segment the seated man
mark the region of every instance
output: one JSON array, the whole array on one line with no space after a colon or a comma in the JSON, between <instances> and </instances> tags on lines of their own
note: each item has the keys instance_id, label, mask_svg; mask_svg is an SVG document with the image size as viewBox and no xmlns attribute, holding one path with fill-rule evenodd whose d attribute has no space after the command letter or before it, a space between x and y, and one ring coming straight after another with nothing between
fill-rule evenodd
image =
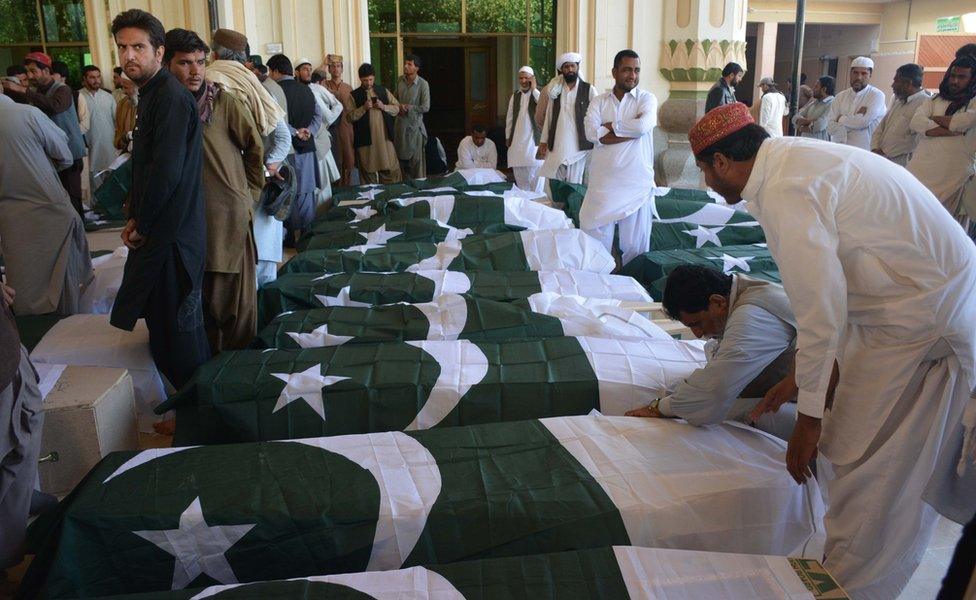
<instances>
[{"instance_id":1,"label":"seated man","mask_svg":"<svg viewBox=\"0 0 976 600\"><path fill-rule=\"evenodd\" d=\"M707 365L693 373L668 396L655 400L647 407L627 412L629 416L656 417L680 417L695 425L718 423L729 418L751 423L759 428L787 440L795 420L795 404L789 404L787 410L760 417L756 398L763 399L759 404L777 407L796 398L797 390L793 376L793 361L796 339L796 322L784 290L780 285L751 278L741 274L728 275L706 267L683 265L673 270L667 278L662 307L670 317L679 320L699 338L714 338L717 344L706 349Z\"/></svg>"},{"instance_id":2,"label":"seated man","mask_svg":"<svg viewBox=\"0 0 976 600\"><path fill-rule=\"evenodd\" d=\"M481 168L497 169L497 151L494 142L488 139L485 125L475 124L472 130L472 135L465 137L460 143L457 150L458 158L456 170Z\"/></svg>"}]
</instances>

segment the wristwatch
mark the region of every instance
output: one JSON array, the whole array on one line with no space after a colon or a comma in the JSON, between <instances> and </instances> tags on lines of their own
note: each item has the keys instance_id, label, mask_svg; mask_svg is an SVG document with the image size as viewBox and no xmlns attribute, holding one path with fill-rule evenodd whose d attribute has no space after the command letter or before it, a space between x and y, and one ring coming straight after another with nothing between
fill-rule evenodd
<instances>
[{"instance_id":1,"label":"wristwatch","mask_svg":"<svg viewBox=\"0 0 976 600\"><path fill-rule=\"evenodd\" d=\"M653 400L652 400L647 407L647 408L660 412L659 406L661 399L662 398L657 398Z\"/></svg>"}]
</instances>

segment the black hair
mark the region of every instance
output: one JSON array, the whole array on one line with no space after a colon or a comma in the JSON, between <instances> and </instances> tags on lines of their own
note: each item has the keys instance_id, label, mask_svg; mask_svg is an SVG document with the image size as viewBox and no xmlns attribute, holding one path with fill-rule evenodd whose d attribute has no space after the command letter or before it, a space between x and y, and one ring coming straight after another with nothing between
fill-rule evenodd
<instances>
[{"instance_id":1,"label":"black hair","mask_svg":"<svg viewBox=\"0 0 976 600\"><path fill-rule=\"evenodd\" d=\"M421 58L415 54L408 53L404 55L404 62L410 61L418 68L422 68Z\"/></svg>"},{"instance_id":2,"label":"black hair","mask_svg":"<svg viewBox=\"0 0 976 600\"><path fill-rule=\"evenodd\" d=\"M733 277L713 268L695 265L685 264L675 267L667 277L663 296L662 305L665 312L671 319L679 320L681 313L693 314L706 310L709 305L709 299L711 295L716 294L728 297L731 292Z\"/></svg>"},{"instance_id":3,"label":"black hair","mask_svg":"<svg viewBox=\"0 0 976 600\"><path fill-rule=\"evenodd\" d=\"M481 123L477 123L472 126L472 131L475 132L480 133L487 134L487 129L485 125Z\"/></svg>"},{"instance_id":4,"label":"black hair","mask_svg":"<svg viewBox=\"0 0 976 600\"><path fill-rule=\"evenodd\" d=\"M294 71L292 63L288 57L282 54L276 54L268 59L267 64L269 71L277 71L283 75L294 76Z\"/></svg>"},{"instance_id":5,"label":"black hair","mask_svg":"<svg viewBox=\"0 0 976 600\"><path fill-rule=\"evenodd\" d=\"M712 164L715 154L721 154L734 161L744 161L755 157L761 145L769 136L768 132L762 127L754 123L752 123L694 154L696 159L707 164Z\"/></svg>"},{"instance_id":6,"label":"black hair","mask_svg":"<svg viewBox=\"0 0 976 600\"><path fill-rule=\"evenodd\" d=\"M121 29L130 28L135 28L143 30L148 34L151 46L156 50L165 43L165 30L160 20L150 13L139 9L129 9L117 15L112 22L111 31L114 37Z\"/></svg>"},{"instance_id":7,"label":"black hair","mask_svg":"<svg viewBox=\"0 0 976 600\"><path fill-rule=\"evenodd\" d=\"M744 69L737 63L733 62L728 62L722 71L722 77L726 77L733 74L743 73Z\"/></svg>"},{"instance_id":8,"label":"black hair","mask_svg":"<svg viewBox=\"0 0 976 600\"><path fill-rule=\"evenodd\" d=\"M101 72L99 68L97 66L93 65L86 65L81 69L82 77L86 75L90 72L95 71L100 73Z\"/></svg>"},{"instance_id":9,"label":"black hair","mask_svg":"<svg viewBox=\"0 0 976 600\"><path fill-rule=\"evenodd\" d=\"M193 31L179 28L173 28L165 34L165 48L163 58L163 63L169 63L175 55L176 52L190 53L201 51L205 54L210 54L210 48L207 43L203 41L197 33Z\"/></svg>"},{"instance_id":10,"label":"black hair","mask_svg":"<svg viewBox=\"0 0 976 600\"><path fill-rule=\"evenodd\" d=\"M263 75L267 75L268 73L268 68L266 65L262 64L258 64L254 67Z\"/></svg>"},{"instance_id":11,"label":"black hair","mask_svg":"<svg viewBox=\"0 0 976 600\"><path fill-rule=\"evenodd\" d=\"M59 75L65 79L69 78L70 74L68 66L65 62L56 60L52 62L51 71Z\"/></svg>"},{"instance_id":12,"label":"black hair","mask_svg":"<svg viewBox=\"0 0 976 600\"><path fill-rule=\"evenodd\" d=\"M955 56L956 58L960 58L964 56L976 56L976 43L970 43L962 46L956 51Z\"/></svg>"},{"instance_id":13,"label":"black hair","mask_svg":"<svg viewBox=\"0 0 976 600\"><path fill-rule=\"evenodd\" d=\"M807 75L805 73L801 73L800 80L801 85L806 83L807 79Z\"/></svg>"},{"instance_id":14,"label":"black hair","mask_svg":"<svg viewBox=\"0 0 976 600\"><path fill-rule=\"evenodd\" d=\"M830 76L823 76L818 79L818 82L822 88L824 88L828 96L834 95L836 82L834 78Z\"/></svg>"},{"instance_id":15,"label":"black hair","mask_svg":"<svg viewBox=\"0 0 976 600\"><path fill-rule=\"evenodd\" d=\"M324 74L319 71L313 71L310 79L311 83L318 83L326 78Z\"/></svg>"},{"instance_id":16,"label":"black hair","mask_svg":"<svg viewBox=\"0 0 976 600\"><path fill-rule=\"evenodd\" d=\"M373 66L369 63L364 63L359 66L358 70L358 74L359 78L364 78L370 76L375 76L375 70Z\"/></svg>"},{"instance_id":17,"label":"black hair","mask_svg":"<svg viewBox=\"0 0 976 600\"><path fill-rule=\"evenodd\" d=\"M6 68L6 76L10 77L19 75L26 74L26 70L23 65L11 65Z\"/></svg>"},{"instance_id":18,"label":"black hair","mask_svg":"<svg viewBox=\"0 0 976 600\"><path fill-rule=\"evenodd\" d=\"M919 64L909 63L898 67L894 76L910 80L914 87L922 87L924 69Z\"/></svg>"},{"instance_id":19,"label":"black hair","mask_svg":"<svg viewBox=\"0 0 976 600\"><path fill-rule=\"evenodd\" d=\"M939 97L951 102L944 112L946 116L952 115L961 110L976 96L976 55L965 55L952 61L947 69L939 88ZM952 95L949 88L949 78L953 68L965 68L970 70L970 81L968 87L955 96Z\"/></svg>"},{"instance_id":20,"label":"black hair","mask_svg":"<svg viewBox=\"0 0 976 600\"><path fill-rule=\"evenodd\" d=\"M120 76L124 73L122 67L114 67L112 72L116 75Z\"/></svg>"},{"instance_id":21,"label":"black hair","mask_svg":"<svg viewBox=\"0 0 976 600\"><path fill-rule=\"evenodd\" d=\"M617 69L624 58L630 58L639 59L639 55L634 51L630 49L625 49L620 51L615 55L613 63L613 68Z\"/></svg>"}]
</instances>

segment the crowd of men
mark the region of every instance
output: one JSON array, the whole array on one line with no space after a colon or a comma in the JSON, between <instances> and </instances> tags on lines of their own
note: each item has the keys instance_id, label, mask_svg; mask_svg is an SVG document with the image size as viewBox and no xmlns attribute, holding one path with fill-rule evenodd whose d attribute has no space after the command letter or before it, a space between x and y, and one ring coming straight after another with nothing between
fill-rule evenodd
<instances>
[{"instance_id":1,"label":"crowd of men","mask_svg":"<svg viewBox=\"0 0 976 600\"><path fill-rule=\"evenodd\" d=\"M682 417L696 426L739 417L788 439L787 468L799 484L809 479L814 458L828 496L826 566L855 598L894 598L915 570L935 525L936 511L962 522L972 517L976 407L969 397L976 384L976 248L964 230L976 203L976 47L963 47L933 96L922 88L922 67L904 64L895 73L891 103L871 82L874 62L862 56L851 64L849 88L837 93L831 76L803 86L793 123L797 136L783 135L788 102L770 77L761 78L755 113L735 99L745 69L731 62L707 96L706 113L688 136L707 184L731 204L743 201L764 230L784 286L696 267L679 267L668 277L663 308L699 336L719 339L707 366L633 416L653 418ZM284 246L294 243L331 196L331 184L386 183L425 177L430 93L419 57L408 53L392 90L378 83L372 64L359 65L357 87L344 81L344 57L329 53L321 65L279 54L262 62L241 33L219 28L208 42L192 30L170 29L149 13L134 8L118 15L111 25L121 64L113 74L114 91L103 90L99 68L86 65L77 99L49 56L35 51L7 75L0 98L0 233L7 278L0 308L0 418L22 409L27 417L10 426L31 430L39 419L39 396L26 354L20 351L11 309L19 314L73 313L93 273L84 231L83 177L94 192L104 174L126 159L132 172L122 239L129 252L110 323L128 331L145 318L153 360L176 389L216 352L245 347L255 335L257 287L274 279ZM624 49L613 58L613 88L602 93L580 77L581 55L569 52L556 59L557 75L539 90L531 66L518 69L518 85L508 102L504 131L509 166L518 187L540 193L551 179L587 186L579 217L581 228L626 262L649 250L655 191L653 135L658 109L657 97L640 87L641 62L637 52ZM31 496L30 487L0 487L0 525L18 524L0 545L0 570L12 565ZM456 169L498 168L498 150L484 125L476 125L459 146ZM37 457L39 438L23 449L16 434L0 438L1 465L23 481ZM268 180L290 181L296 195L285 224L256 205Z\"/></svg>"}]
</instances>

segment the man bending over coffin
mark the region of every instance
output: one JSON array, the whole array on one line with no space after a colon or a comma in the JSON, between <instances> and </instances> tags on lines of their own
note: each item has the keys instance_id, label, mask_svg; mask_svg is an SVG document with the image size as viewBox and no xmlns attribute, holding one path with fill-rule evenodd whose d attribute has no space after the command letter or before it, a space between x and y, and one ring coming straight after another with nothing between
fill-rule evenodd
<instances>
[{"instance_id":1,"label":"man bending over coffin","mask_svg":"<svg viewBox=\"0 0 976 600\"><path fill-rule=\"evenodd\" d=\"M784 289L779 285L739 274L727 275L707 267L684 265L673 270L667 279L662 306L670 317L679 320L699 338L715 338L714 346L706 349L708 364L693 373L668 396L653 401L649 406L627 412L629 416L656 417L680 417L695 425L717 423L730 418L754 423L757 427L784 439L788 438L795 421L795 405L789 404L780 412L755 418L749 414L760 398L776 407L796 398L797 390L792 373L796 339L796 322Z\"/></svg>"}]
</instances>

